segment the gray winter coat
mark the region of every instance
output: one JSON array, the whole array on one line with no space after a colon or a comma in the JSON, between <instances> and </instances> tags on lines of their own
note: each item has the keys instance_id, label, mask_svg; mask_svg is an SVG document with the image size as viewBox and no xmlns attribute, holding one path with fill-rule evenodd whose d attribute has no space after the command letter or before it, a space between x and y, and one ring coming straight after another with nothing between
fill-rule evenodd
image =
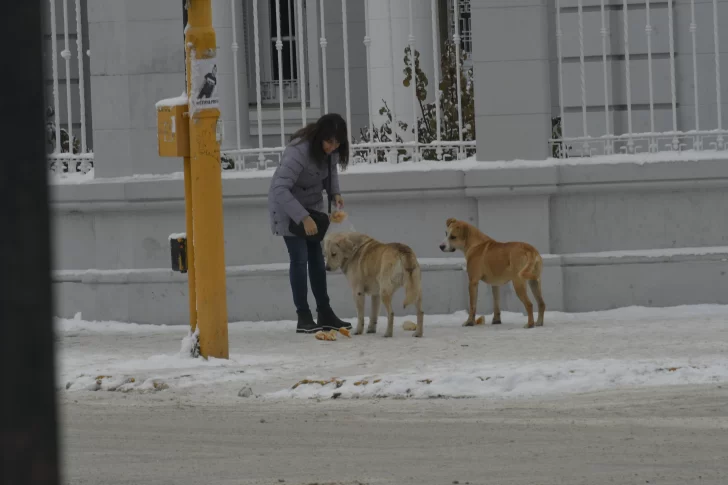
<instances>
[{"instance_id":1,"label":"gray winter coat","mask_svg":"<svg viewBox=\"0 0 728 485\"><path fill-rule=\"evenodd\" d=\"M309 213L307 209L326 211L322 192L328 187L328 164L325 160L320 166L309 156L309 143L293 141L288 145L283 153L280 164L273 175L268 196L268 205L271 228L274 235L285 236L292 236L288 228L291 220L299 224ZM332 173L331 178L331 196L340 194L337 164L339 160L338 154L333 154L331 158Z\"/></svg>"}]
</instances>

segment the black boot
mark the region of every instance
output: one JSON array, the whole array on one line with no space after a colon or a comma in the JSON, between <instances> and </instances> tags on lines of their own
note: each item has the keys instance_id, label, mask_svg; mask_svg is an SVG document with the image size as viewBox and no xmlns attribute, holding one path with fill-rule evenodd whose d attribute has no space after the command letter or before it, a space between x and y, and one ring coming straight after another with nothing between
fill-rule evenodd
<instances>
[{"instance_id":1,"label":"black boot","mask_svg":"<svg viewBox=\"0 0 728 485\"><path fill-rule=\"evenodd\" d=\"M308 334L318 332L323 328L315 322L312 315L311 311L307 311L303 312L298 312L298 321L296 331L296 333L304 333Z\"/></svg>"},{"instance_id":2,"label":"black boot","mask_svg":"<svg viewBox=\"0 0 728 485\"><path fill-rule=\"evenodd\" d=\"M351 329L353 325L338 318L330 307L325 308L316 310L318 315L317 321L320 326L325 330L338 330L342 328L347 329Z\"/></svg>"}]
</instances>

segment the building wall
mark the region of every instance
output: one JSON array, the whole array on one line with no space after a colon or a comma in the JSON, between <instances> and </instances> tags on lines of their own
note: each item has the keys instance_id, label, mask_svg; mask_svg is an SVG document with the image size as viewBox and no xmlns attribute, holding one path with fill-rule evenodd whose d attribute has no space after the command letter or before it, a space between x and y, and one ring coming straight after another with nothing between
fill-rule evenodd
<instances>
[{"instance_id":1,"label":"building wall","mask_svg":"<svg viewBox=\"0 0 728 485\"><path fill-rule=\"evenodd\" d=\"M97 176L115 176L136 173L166 173L175 170L179 163L171 160L154 160L155 136L149 132L155 122L142 104L177 95L184 89L184 69L182 4L175 0L158 0L148 3L132 3L111 7L104 0L90 4L90 16L83 11L84 45L94 44L95 58L86 59L88 139L98 138ZM372 46L371 52L373 96L370 104L367 73L367 58L364 44L365 28L364 2L347 0L352 132L358 139L361 130L368 125L370 105L375 124L380 125L383 118L377 113L385 100L403 120L411 124L413 106L411 90L402 85L404 64L403 56L409 32L406 4L394 2L391 20L387 1L372 0L370 11ZM232 14L229 0L213 0L214 22L218 36L218 56L221 61L220 83L221 117L225 125L224 149L236 148L239 131L241 148L259 146L259 129L255 87L248 82L255 74L248 72L253 54L251 5L236 2L236 32L238 44L238 102L241 124L237 126L235 107L235 83L232 44ZM330 110L346 114L341 3L326 1L325 8L328 65L327 74ZM320 45L319 2L308 0L307 32L311 40L307 46L308 71L307 77L313 91L309 94L308 121L318 118L324 111ZM421 54L422 68L433 84L433 52L430 4L420 1L413 8L416 48ZM262 116L263 145L268 147L281 145L278 105L264 104ZM72 93L76 131L80 129L75 32L74 2L69 2L70 38L73 49L71 81L75 85ZM287 104L285 114L285 139L302 125L300 106ZM61 121L65 123L65 64L59 58ZM45 27L47 43L48 100L52 104L52 78L50 72L50 27L47 20ZM56 22L59 26L59 53L62 48L62 0L55 0L57 5ZM393 59L395 97L391 96ZM383 35L392 28L393 43Z\"/></svg>"},{"instance_id":2,"label":"building wall","mask_svg":"<svg viewBox=\"0 0 728 485\"><path fill-rule=\"evenodd\" d=\"M368 123L368 96L365 46L362 42L365 33L364 16L364 3L356 0L347 0L349 61L351 103L351 129L353 136L358 137L360 128L366 127ZM325 14L328 60L328 68L327 72L329 112L337 112L345 116L346 108L343 38L343 28L341 8L329 8Z\"/></svg>"},{"instance_id":3,"label":"building wall","mask_svg":"<svg viewBox=\"0 0 728 485\"><path fill-rule=\"evenodd\" d=\"M179 0L148 0L144 2L120 2L113 0L95 0L88 3L89 33L93 51L90 62L91 87L91 106L93 115L94 145L96 156L95 177L113 177L137 174L158 174L179 171L183 165L181 159L159 158L157 143L157 125L155 103L161 99L179 96L186 86L182 10Z\"/></svg>"},{"instance_id":4,"label":"building wall","mask_svg":"<svg viewBox=\"0 0 728 485\"><path fill-rule=\"evenodd\" d=\"M728 278L728 220L720 214L728 204L728 163L723 159L679 162L599 164L508 166L486 164L471 170L445 167L441 170L380 173L353 172L342 175L342 189L346 197L350 223L358 230L384 241L400 241L412 246L424 267L425 303L427 313L448 313L467 308L466 278L461 255L439 252L448 216L470 221L498 240L527 240L545 255L544 292L550 310L587 311L630 305L663 306L696 303L728 303L724 289ZM184 231L183 185L179 177L166 180L97 181L89 184L53 186L54 243L59 312L66 316L82 310L88 318L174 324L186 322L186 277L171 273L168 234ZM266 205L270 171L224 179L226 263L228 267L229 312L231 320L261 320L291 318L294 312L287 284L287 255L282 241L270 233ZM336 310L346 317L354 315L353 301L341 276L331 276L330 288ZM509 286L503 293L506 309L521 312L520 304ZM481 284L480 299L484 313L490 308L490 291Z\"/></svg>"},{"instance_id":5,"label":"building wall","mask_svg":"<svg viewBox=\"0 0 728 485\"><path fill-rule=\"evenodd\" d=\"M386 101L402 120L410 124L413 116L412 91L403 85L404 51L409 37L408 6L406 2L392 2L392 14L390 18L389 0L371 0L369 13L373 94L370 108L367 69L368 61L364 40L366 29L365 2L348 0L347 4L352 131L353 135L359 139L361 129L368 127L370 109L375 126L380 126L384 118L377 113ZM324 4L325 34L327 41L327 73L329 110L346 115L346 106L344 68L342 11L341 2L326 0ZM323 62L319 41L321 37L320 20L320 5L318 1L308 0L306 10L314 14L307 24L308 68L306 74L309 87L307 121L317 118L324 112ZM249 146L259 146L259 132L255 85L252 3L240 9L239 21L245 21L247 47L242 54L242 62L249 71L246 76L241 67L239 72L247 91L249 103ZM415 31L415 47L421 54L421 66L431 83L429 97L434 97L434 69L430 3L422 1L413 3L413 24ZM262 103L263 146L280 146L280 117L277 103ZM301 126L300 102L286 104L284 114L286 138ZM231 135L235 130L232 112L232 103L223 103L222 110ZM262 12L268 3L263 1L258 5L262 23L266 18ZM229 11L229 2L223 2L217 8ZM229 46L221 42L220 53L229 50ZM232 101L234 93L230 90L223 94ZM264 70L266 61L261 58L261 65ZM261 43L261 57L266 55Z\"/></svg>"},{"instance_id":6,"label":"building wall","mask_svg":"<svg viewBox=\"0 0 728 485\"><path fill-rule=\"evenodd\" d=\"M665 306L694 303L728 303L725 288L728 254L728 220L722 215L727 204L728 166L725 158L676 161L667 155L664 160L574 161L570 165L547 163L486 163L476 168L451 165L435 170L389 172L384 164L379 172L355 167L341 178L350 219L357 229L385 241L397 240L410 244L423 262L426 310L430 315L467 308L466 280L461 257L442 254L437 247L444 234L444 221L451 216L469 220L499 240L525 240L535 245L545 256L544 289L549 310L586 311L629 305ZM184 229L183 183L179 175L181 160L157 158L155 100L177 95L184 86L184 59L181 38L182 13L178 0L131 2L96 0L89 4L89 37L93 50L90 69L97 177L91 182L53 185L55 286L59 313L67 317L80 310L86 318L173 324L186 324L186 277L171 273L168 235ZM474 42L478 160L547 159L553 102L553 2L484 0L473 3ZM265 207L270 171L226 175L223 183L230 320L290 319L293 309L288 293L286 254L281 240L271 236ZM365 46L351 39L364 38L363 3L349 0L353 128L367 123ZM342 20L333 8L328 17L330 110L344 113ZM340 276L331 275L331 292L336 310L346 317L355 315L349 291ZM522 310L511 289L503 291L504 309ZM481 309L489 309L489 290L481 284ZM116 177L163 172L166 177Z\"/></svg>"},{"instance_id":7,"label":"building wall","mask_svg":"<svg viewBox=\"0 0 728 485\"><path fill-rule=\"evenodd\" d=\"M476 98L478 153L479 160L543 159L551 155L546 141L551 137L551 117L560 116L555 0L512 2L497 0L482 0L473 4L474 44L475 92L483 94ZM624 33L624 11L621 2L606 2L608 124L605 118L600 1L583 0L584 94L581 80L578 2L574 0L561 0L561 11L564 111L563 129L565 137L599 136L610 133L620 135L628 132L627 88ZM676 127L678 131L695 130L695 98L691 32L691 1L677 0L673 2L673 15ZM629 38L632 133L650 132L650 89L647 53L645 1L629 0L627 29ZM668 1L651 1L653 99L655 132L673 131ZM695 1L698 100L701 130L718 129L714 38L712 1ZM728 69L724 61L720 66L722 107L724 112L728 93ZM719 0L717 22L720 30L728 19L728 1ZM719 30L719 53L724 59L728 41ZM586 133L583 126L582 93L586 102ZM592 155L603 154L600 147ZM647 151L646 145L641 145L639 151Z\"/></svg>"},{"instance_id":8,"label":"building wall","mask_svg":"<svg viewBox=\"0 0 728 485\"><path fill-rule=\"evenodd\" d=\"M673 131L668 1L650 2L650 23L653 29L651 44L652 54L654 118L655 128L651 129L649 102L648 46L645 31L647 20L644 2L629 2L629 42L632 97L632 131L636 133ZM626 65L624 58L624 13L621 8L609 10L606 25L610 33L607 44L608 92L611 113L610 124L606 125L604 114L604 89L601 34L601 16L598 7L599 1L589 0L584 2L584 41L587 116L587 134L598 136L607 132L620 134L628 132ZM675 1L673 11L673 29L675 57L675 92L677 107L677 129L682 132L695 129L695 107L693 69L690 1ZM715 71L715 53L713 31L713 1L695 1L696 44L698 79L698 98L702 129L714 129L718 127L717 121ZM562 53L566 61L564 65L565 130L566 136L583 136L581 104L581 80L579 62L578 14L575 8L576 2L560 2L566 9L562 13ZM728 1L718 0L719 25L723 26L728 19ZM728 107L728 83L722 82L722 104L724 112ZM720 35L719 51L723 57L728 51L728 37ZM721 78L728 81L728 67L723 63L720 70Z\"/></svg>"}]
</instances>

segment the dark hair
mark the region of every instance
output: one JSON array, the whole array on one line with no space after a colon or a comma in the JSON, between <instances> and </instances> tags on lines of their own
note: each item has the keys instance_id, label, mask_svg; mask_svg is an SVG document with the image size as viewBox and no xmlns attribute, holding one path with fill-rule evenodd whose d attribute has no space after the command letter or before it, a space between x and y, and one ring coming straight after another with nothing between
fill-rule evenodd
<instances>
[{"instance_id":1,"label":"dark hair","mask_svg":"<svg viewBox=\"0 0 728 485\"><path fill-rule=\"evenodd\" d=\"M332 112L321 117L315 122L311 123L294 133L291 137L291 141L299 139L298 143L305 141L309 142L310 148L310 156L314 158L319 165L325 160L326 154L323 149L323 141L329 141L336 140L340 145L336 151L339 155L339 165L343 170L347 167L349 160L349 145L347 125L345 120L338 114Z\"/></svg>"}]
</instances>

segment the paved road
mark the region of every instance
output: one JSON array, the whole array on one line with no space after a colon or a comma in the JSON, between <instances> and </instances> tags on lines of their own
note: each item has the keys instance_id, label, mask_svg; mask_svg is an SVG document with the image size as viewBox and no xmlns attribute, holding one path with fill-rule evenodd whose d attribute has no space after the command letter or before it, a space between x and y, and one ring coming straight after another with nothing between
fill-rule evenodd
<instances>
[{"instance_id":1,"label":"paved road","mask_svg":"<svg viewBox=\"0 0 728 485\"><path fill-rule=\"evenodd\" d=\"M269 403L243 398L238 406L196 406L165 398L162 392L152 396L122 395L118 393L65 394L61 397L65 463L65 483L78 485L133 484L155 485L270 484L385 484L616 485L639 484L664 485L725 485L728 481L728 386L710 385L606 392L546 400L502 401L475 400L287 401Z\"/></svg>"}]
</instances>

